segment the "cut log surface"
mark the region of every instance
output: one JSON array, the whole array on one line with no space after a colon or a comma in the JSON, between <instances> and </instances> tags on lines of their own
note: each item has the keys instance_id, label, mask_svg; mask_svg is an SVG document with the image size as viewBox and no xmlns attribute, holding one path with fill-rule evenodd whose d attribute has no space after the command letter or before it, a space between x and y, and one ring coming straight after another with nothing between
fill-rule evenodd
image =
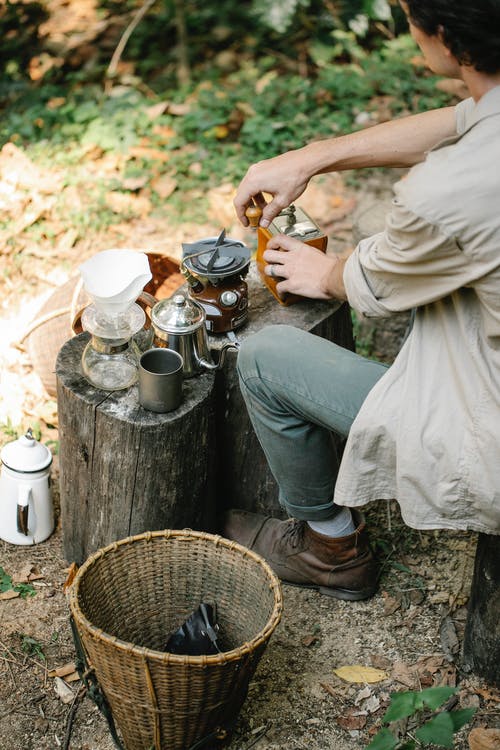
<instances>
[{"instance_id":1,"label":"cut log surface","mask_svg":"<svg viewBox=\"0 0 500 750\"><path fill-rule=\"evenodd\" d=\"M464 642L463 662L465 667L473 671L491 684L500 688L500 536L479 534Z\"/></svg>"},{"instance_id":2,"label":"cut log surface","mask_svg":"<svg viewBox=\"0 0 500 750\"><path fill-rule=\"evenodd\" d=\"M173 413L158 414L144 410L138 404L138 386L109 393L95 389L83 377L80 366L81 356L89 335L81 334L65 344L60 351L56 364L60 439L60 490L65 558L79 564L98 548L119 539L148 530L189 527L209 531L214 530L215 511L214 478L215 427L214 412L214 376L208 373L183 383L183 405Z\"/></svg>"}]
</instances>

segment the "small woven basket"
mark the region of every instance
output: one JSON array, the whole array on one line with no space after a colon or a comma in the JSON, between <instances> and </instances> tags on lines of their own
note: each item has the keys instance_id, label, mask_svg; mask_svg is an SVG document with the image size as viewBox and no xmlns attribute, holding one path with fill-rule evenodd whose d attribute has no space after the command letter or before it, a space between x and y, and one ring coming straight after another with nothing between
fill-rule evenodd
<instances>
[{"instance_id":1,"label":"small woven basket","mask_svg":"<svg viewBox=\"0 0 500 750\"><path fill-rule=\"evenodd\" d=\"M280 582L266 562L256 554L238 544L204 532L166 530L141 534L114 543L92 555L79 570L71 587L70 604L71 613L88 662L106 698L127 750L182 750L205 745L204 738L226 739L246 696L250 680L273 632L281 618L282 598ZM176 655L163 651L168 638L198 606L201 601L216 602L221 653L208 656Z\"/></svg>"}]
</instances>

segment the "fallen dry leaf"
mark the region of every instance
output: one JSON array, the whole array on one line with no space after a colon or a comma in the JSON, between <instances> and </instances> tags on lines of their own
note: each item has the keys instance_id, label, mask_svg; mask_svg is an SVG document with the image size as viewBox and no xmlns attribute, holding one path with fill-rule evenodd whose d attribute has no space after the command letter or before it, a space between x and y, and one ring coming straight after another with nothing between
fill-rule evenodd
<instances>
[{"instance_id":1,"label":"fallen dry leaf","mask_svg":"<svg viewBox=\"0 0 500 750\"><path fill-rule=\"evenodd\" d=\"M146 196L136 195L114 191L110 191L105 196L105 200L106 204L114 213L131 215L143 217L147 215L151 212L152 206L150 201Z\"/></svg>"},{"instance_id":2,"label":"fallen dry leaf","mask_svg":"<svg viewBox=\"0 0 500 750\"><path fill-rule=\"evenodd\" d=\"M388 616L394 613L401 608L401 600L399 600L394 597L390 596L387 592L383 591L382 593L384 598L384 610L383 612L384 616Z\"/></svg>"},{"instance_id":3,"label":"fallen dry leaf","mask_svg":"<svg viewBox=\"0 0 500 750\"><path fill-rule=\"evenodd\" d=\"M151 188L156 192L159 197L164 200L168 198L175 190L177 186L177 182L171 175L164 174L152 180L151 184Z\"/></svg>"},{"instance_id":4,"label":"fallen dry leaf","mask_svg":"<svg viewBox=\"0 0 500 750\"><path fill-rule=\"evenodd\" d=\"M301 642L304 646L309 647L319 640L317 635L310 634L305 636L301 639Z\"/></svg>"},{"instance_id":5,"label":"fallen dry leaf","mask_svg":"<svg viewBox=\"0 0 500 750\"><path fill-rule=\"evenodd\" d=\"M169 152L146 146L142 146L134 146L129 149L128 154L130 158L145 159L153 161L167 162L170 157Z\"/></svg>"},{"instance_id":6,"label":"fallen dry leaf","mask_svg":"<svg viewBox=\"0 0 500 750\"><path fill-rule=\"evenodd\" d=\"M161 142L165 143L172 139L177 134L175 130L170 126L166 125L155 124L152 129L153 134L159 138Z\"/></svg>"},{"instance_id":7,"label":"fallen dry leaf","mask_svg":"<svg viewBox=\"0 0 500 750\"><path fill-rule=\"evenodd\" d=\"M167 110L168 106L168 102L160 102L147 108L146 108L145 112L149 119L153 120L160 116Z\"/></svg>"},{"instance_id":8,"label":"fallen dry leaf","mask_svg":"<svg viewBox=\"0 0 500 750\"><path fill-rule=\"evenodd\" d=\"M470 732L468 739L470 750L498 750L500 747L500 729L493 728L477 727Z\"/></svg>"},{"instance_id":9,"label":"fallen dry leaf","mask_svg":"<svg viewBox=\"0 0 500 750\"><path fill-rule=\"evenodd\" d=\"M33 189L39 192L52 194L60 192L61 186L61 177L53 174L47 170L42 170L34 164L28 156L19 148L9 141L2 148L0 152L0 173L1 179L13 185L29 189Z\"/></svg>"},{"instance_id":10,"label":"fallen dry leaf","mask_svg":"<svg viewBox=\"0 0 500 750\"><path fill-rule=\"evenodd\" d=\"M356 696L355 700L355 704L358 705L364 700L372 696L372 692L371 688L367 685L361 690L360 690Z\"/></svg>"},{"instance_id":11,"label":"fallen dry leaf","mask_svg":"<svg viewBox=\"0 0 500 750\"><path fill-rule=\"evenodd\" d=\"M57 405L55 401L50 400L36 405L36 407L32 410L31 414L41 420L47 425L56 426L58 425L58 418Z\"/></svg>"},{"instance_id":12,"label":"fallen dry leaf","mask_svg":"<svg viewBox=\"0 0 500 750\"><path fill-rule=\"evenodd\" d=\"M185 115L189 113L191 108L189 103L185 102L186 103L168 103L167 113L176 116L181 116Z\"/></svg>"},{"instance_id":13,"label":"fallen dry leaf","mask_svg":"<svg viewBox=\"0 0 500 750\"><path fill-rule=\"evenodd\" d=\"M5 601L3 600L8 600L20 597L20 593L11 589L4 592L0 593L0 600Z\"/></svg>"},{"instance_id":14,"label":"fallen dry leaf","mask_svg":"<svg viewBox=\"0 0 500 750\"><path fill-rule=\"evenodd\" d=\"M75 696L73 692L69 686L65 683L63 679L59 677L55 677L55 681L54 688L56 693L62 702L66 704L72 702Z\"/></svg>"},{"instance_id":15,"label":"fallen dry leaf","mask_svg":"<svg viewBox=\"0 0 500 750\"><path fill-rule=\"evenodd\" d=\"M369 714L377 712L379 710L381 703L380 697L373 695L365 701L362 705L363 710L367 711Z\"/></svg>"},{"instance_id":16,"label":"fallen dry leaf","mask_svg":"<svg viewBox=\"0 0 500 750\"><path fill-rule=\"evenodd\" d=\"M388 673L383 670L377 669L373 667L361 665L346 665L333 670L334 672L339 678L352 683L376 683L386 679L389 677Z\"/></svg>"},{"instance_id":17,"label":"fallen dry leaf","mask_svg":"<svg viewBox=\"0 0 500 750\"><path fill-rule=\"evenodd\" d=\"M131 191L136 191L144 187L147 183L149 179L148 175L144 175L139 177L130 177L123 180L121 185L123 189Z\"/></svg>"},{"instance_id":18,"label":"fallen dry leaf","mask_svg":"<svg viewBox=\"0 0 500 750\"><path fill-rule=\"evenodd\" d=\"M70 566L67 570L67 577L63 585L63 591L66 592L71 586L76 575L78 571L78 565L73 561Z\"/></svg>"},{"instance_id":19,"label":"fallen dry leaf","mask_svg":"<svg viewBox=\"0 0 500 750\"><path fill-rule=\"evenodd\" d=\"M330 695L334 697L338 697L340 692L339 690L329 683L324 683L320 683L321 688L327 692Z\"/></svg>"},{"instance_id":20,"label":"fallen dry leaf","mask_svg":"<svg viewBox=\"0 0 500 750\"><path fill-rule=\"evenodd\" d=\"M70 662L55 669L50 670L48 673L49 677L65 677L71 674L76 671L76 666L74 662Z\"/></svg>"},{"instance_id":21,"label":"fallen dry leaf","mask_svg":"<svg viewBox=\"0 0 500 750\"><path fill-rule=\"evenodd\" d=\"M440 638L443 651L449 661L454 661L460 650L460 645L455 626L450 616L448 615L442 621L440 629Z\"/></svg>"},{"instance_id":22,"label":"fallen dry leaf","mask_svg":"<svg viewBox=\"0 0 500 750\"><path fill-rule=\"evenodd\" d=\"M276 70L270 70L261 77L256 83L255 87L255 91L258 95L262 94L265 89L268 85L272 83L278 74Z\"/></svg>"},{"instance_id":23,"label":"fallen dry leaf","mask_svg":"<svg viewBox=\"0 0 500 750\"><path fill-rule=\"evenodd\" d=\"M366 714L362 714L353 710L342 716L336 717L336 723L342 728L347 731L352 730L357 730L362 729L366 726L367 718Z\"/></svg>"},{"instance_id":24,"label":"fallen dry leaf","mask_svg":"<svg viewBox=\"0 0 500 750\"><path fill-rule=\"evenodd\" d=\"M43 579L45 577L38 572L37 568L31 563L26 563L17 571L12 573L12 579L15 584L24 583L28 583L37 580Z\"/></svg>"},{"instance_id":25,"label":"fallen dry leaf","mask_svg":"<svg viewBox=\"0 0 500 750\"><path fill-rule=\"evenodd\" d=\"M444 658L442 654L430 654L432 655L423 656L418 659L412 667L420 674L427 672L433 674L439 670L443 666L444 662Z\"/></svg>"},{"instance_id":26,"label":"fallen dry leaf","mask_svg":"<svg viewBox=\"0 0 500 750\"><path fill-rule=\"evenodd\" d=\"M394 662L392 669L391 676L393 680L402 684L411 689L417 687L418 687L418 681L415 669L407 665L403 662Z\"/></svg>"},{"instance_id":27,"label":"fallen dry leaf","mask_svg":"<svg viewBox=\"0 0 500 750\"><path fill-rule=\"evenodd\" d=\"M391 669L392 665L392 661L389 658L379 654L371 654L370 657L371 664L373 667L387 671Z\"/></svg>"},{"instance_id":28,"label":"fallen dry leaf","mask_svg":"<svg viewBox=\"0 0 500 750\"><path fill-rule=\"evenodd\" d=\"M492 688L484 689L486 688L474 688L474 692L478 693L484 700L489 701L500 702L500 691L496 690Z\"/></svg>"}]
</instances>

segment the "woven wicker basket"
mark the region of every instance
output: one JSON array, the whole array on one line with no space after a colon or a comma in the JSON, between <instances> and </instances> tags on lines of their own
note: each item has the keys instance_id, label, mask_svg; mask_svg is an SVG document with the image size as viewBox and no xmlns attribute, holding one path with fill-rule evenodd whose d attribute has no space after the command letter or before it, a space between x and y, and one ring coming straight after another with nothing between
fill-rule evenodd
<instances>
[{"instance_id":1,"label":"woven wicker basket","mask_svg":"<svg viewBox=\"0 0 500 750\"><path fill-rule=\"evenodd\" d=\"M89 664L94 670L127 750L182 750L203 745L203 738L215 735L221 739L227 737L247 694L248 685L271 635L281 618L282 596L279 580L262 558L238 544L204 532L166 530L147 533L121 540L98 551L80 568L71 588L70 609ZM208 656L182 656L162 651L171 633L178 628L202 600L216 602L222 653Z\"/></svg>"}]
</instances>

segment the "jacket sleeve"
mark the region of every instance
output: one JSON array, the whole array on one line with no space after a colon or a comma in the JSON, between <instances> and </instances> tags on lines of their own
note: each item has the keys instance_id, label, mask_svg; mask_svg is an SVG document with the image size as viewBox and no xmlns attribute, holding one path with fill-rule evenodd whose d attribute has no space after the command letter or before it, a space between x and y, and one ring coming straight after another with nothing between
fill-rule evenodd
<instances>
[{"instance_id":1,"label":"jacket sleeve","mask_svg":"<svg viewBox=\"0 0 500 750\"><path fill-rule=\"evenodd\" d=\"M446 236L442 229L417 216L395 199L390 213L387 218L385 231L361 241L346 263L344 271L344 283L349 304L366 317L385 317L429 303L446 296L461 287L470 285L485 272L464 252L455 238Z\"/></svg>"}]
</instances>

